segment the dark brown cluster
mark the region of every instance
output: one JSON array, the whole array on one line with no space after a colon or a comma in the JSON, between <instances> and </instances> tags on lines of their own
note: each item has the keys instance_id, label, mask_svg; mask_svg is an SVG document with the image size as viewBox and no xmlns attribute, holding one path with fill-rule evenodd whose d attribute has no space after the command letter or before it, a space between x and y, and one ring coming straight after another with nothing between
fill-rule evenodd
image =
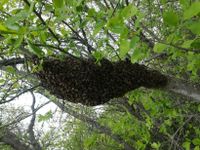
<instances>
[{"instance_id":1,"label":"dark brown cluster","mask_svg":"<svg viewBox=\"0 0 200 150\"><path fill-rule=\"evenodd\" d=\"M106 59L102 59L98 65L94 60L77 59L68 57L61 61L62 60L57 59L49 58L44 59L42 65L42 70L37 72L38 77L41 81L41 85L57 97L66 100L76 103L81 103L85 105L92 106L103 104L107 102L112 98L121 97L126 93L142 86L149 88L159 88L165 86L167 82L167 78L163 75L156 71L147 69L144 65L134 64L128 61L124 61L112 62Z\"/></svg>"}]
</instances>

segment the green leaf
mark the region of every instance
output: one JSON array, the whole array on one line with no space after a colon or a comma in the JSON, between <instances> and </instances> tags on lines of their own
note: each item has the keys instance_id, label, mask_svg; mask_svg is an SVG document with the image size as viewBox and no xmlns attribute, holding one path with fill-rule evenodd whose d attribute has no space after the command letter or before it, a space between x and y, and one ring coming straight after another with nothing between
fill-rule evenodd
<instances>
[{"instance_id":1,"label":"green leaf","mask_svg":"<svg viewBox=\"0 0 200 150\"><path fill-rule=\"evenodd\" d=\"M0 3L0 10L2 10L4 5L9 2L7 1L9 0L1 0Z\"/></svg>"},{"instance_id":2,"label":"green leaf","mask_svg":"<svg viewBox=\"0 0 200 150\"><path fill-rule=\"evenodd\" d=\"M158 150L161 145L160 143L155 143L155 142L151 144L151 147L154 149Z\"/></svg>"},{"instance_id":3,"label":"green leaf","mask_svg":"<svg viewBox=\"0 0 200 150\"><path fill-rule=\"evenodd\" d=\"M31 2L31 3L28 14L30 15L33 11L35 3L33 2Z\"/></svg>"},{"instance_id":4,"label":"green leaf","mask_svg":"<svg viewBox=\"0 0 200 150\"><path fill-rule=\"evenodd\" d=\"M199 146L195 146L194 150L200 150L200 147Z\"/></svg>"},{"instance_id":5,"label":"green leaf","mask_svg":"<svg viewBox=\"0 0 200 150\"><path fill-rule=\"evenodd\" d=\"M107 22L105 22L101 20L98 21L98 23L97 21L93 32L93 36L94 36L99 33L99 31L103 28L106 23Z\"/></svg>"},{"instance_id":6,"label":"green leaf","mask_svg":"<svg viewBox=\"0 0 200 150\"><path fill-rule=\"evenodd\" d=\"M121 13L121 14L124 19L127 19L137 14L138 10L137 7L132 4L130 4L124 8Z\"/></svg>"},{"instance_id":7,"label":"green leaf","mask_svg":"<svg viewBox=\"0 0 200 150\"><path fill-rule=\"evenodd\" d=\"M0 24L0 31L6 31L7 29L4 25Z\"/></svg>"},{"instance_id":8,"label":"green leaf","mask_svg":"<svg viewBox=\"0 0 200 150\"><path fill-rule=\"evenodd\" d=\"M118 16L114 16L116 17L113 17L108 21L107 26L111 31L115 33L119 33L119 34L123 32L125 28L122 18Z\"/></svg>"},{"instance_id":9,"label":"green leaf","mask_svg":"<svg viewBox=\"0 0 200 150\"><path fill-rule=\"evenodd\" d=\"M29 50L29 51L33 53L39 57L40 57L44 56L44 52L38 47L33 44L29 41L28 40Z\"/></svg>"},{"instance_id":10,"label":"green leaf","mask_svg":"<svg viewBox=\"0 0 200 150\"><path fill-rule=\"evenodd\" d=\"M62 8L64 5L64 0L53 0L53 4L56 9Z\"/></svg>"},{"instance_id":11,"label":"green leaf","mask_svg":"<svg viewBox=\"0 0 200 150\"><path fill-rule=\"evenodd\" d=\"M120 42L120 50L119 55L121 58L125 58L124 57L128 52L130 49L130 41L126 40L127 39L122 39Z\"/></svg>"},{"instance_id":12,"label":"green leaf","mask_svg":"<svg viewBox=\"0 0 200 150\"><path fill-rule=\"evenodd\" d=\"M142 52L140 48L135 48L132 56L131 57L131 62L134 63L144 58L145 57L145 53Z\"/></svg>"},{"instance_id":13,"label":"green leaf","mask_svg":"<svg viewBox=\"0 0 200 150\"><path fill-rule=\"evenodd\" d=\"M24 36L23 35L19 35L17 40L16 40L13 48L15 49L19 47L20 47L20 46L23 41Z\"/></svg>"},{"instance_id":14,"label":"green leaf","mask_svg":"<svg viewBox=\"0 0 200 150\"><path fill-rule=\"evenodd\" d=\"M0 83L4 83L6 81L4 79L0 79Z\"/></svg>"},{"instance_id":15,"label":"green leaf","mask_svg":"<svg viewBox=\"0 0 200 150\"><path fill-rule=\"evenodd\" d=\"M196 2L192 3L192 4L189 8L184 11L184 17L185 21L187 19L189 19L196 15L200 12L200 2Z\"/></svg>"},{"instance_id":16,"label":"green leaf","mask_svg":"<svg viewBox=\"0 0 200 150\"><path fill-rule=\"evenodd\" d=\"M98 51L95 51L93 54L93 55L97 61L97 62L103 58L103 56L102 52Z\"/></svg>"},{"instance_id":17,"label":"green leaf","mask_svg":"<svg viewBox=\"0 0 200 150\"><path fill-rule=\"evenodd\" d=\"M6 66L6 71L10 73L15 73L15 69L11 66Z\"/></svg>"},{"instance_id":18,"label":"green leaf","mask_svg":"<svg viewBox=\"0 0 200 150\"><path fill-rule=\"evenodd\" d=\"M153 49L154 49L155 52L162 52L166 47L167 49L167 45L160 43L156 43L158 44L155 44Z\"/></svg>"},{"instance_id":19,"label":"green leaf","mask_svg":"<svg viewBox=\"0 0 200 150\"><path fill-rule=\"evenodd\" d=\"M6 20L5 24L8 28L18 30L16 26L18 26L19 29L19 27L18 22L22 20L24 20L28 17L29 13L25 10L20 10L18 13L13 16L12 16Z\"/></svg>"},{"instance_id":20,"label":"green leaf","mask_svg":"<svg viewBox=\"0 0 200 150\"><path fill-rule=\"evenodd\" d=\"M130 44L130 48L134 48L136 44L137 44L140 39L138 36L135 36L131 39Z\"/></svg>"},{"instance_id":21,"label":"green leaf","mask_svg":"<svg viewBox=\"0 0 200 150\"><path fill-rule=\"evenodd\" d=\"M198 22L194 22L187 26L187 28L191 30L194 34L200 35L200 21L196 21Z\"/></svg>"},{"instance_id":22,"label":"green leaf","mask_svg":"<svg viewBox=\"0 0 200 150\"><path fill-rule=\"evenodd\" d=\"M168 24L169 25L174 26L178 25L179 20L178 16L175 12L171 11L167 11L169 12L165 12L163 15L164 23Z\"/></svg>"},{"instance_id":23,"label":"green leaf","mask_svg":"<svg viewBox=\"0 0 200 150\"><path fill-rule=\"evenodd\" d=\"M186 0L179 0L181 5L182 5L182 7L184 10L189 7L190 3L190 1Z\"/></svg>"},{"instance_id":24,"label":"green leaf","mask_svg":"<svg viewBox=\"0 0 200 150\"><path fill-rule=\"evenodd\" d=\"M186 150L190 150L190 144L192 144L188 141L184 142L182 145L185 149Z\"/></svg>"},{"instance_id":25,"label":"green leaf","mask_svg":"<svg viewBox=\"0 0 200 150\"><path fill-rule=\"evenodd\" d=\"M139 43L137 44L136 42L137 46L134 45L132 57L131 55L131 62L134 63L142 60L149 55L148 54L147 48L144 43ZM138 42L139 41L139 37L135 37L135 40L134 41Z\"/></svg>"},{"instance_id":26,"label":"green leaf","mask_svg":"<svg viewBox=\"0 0 200 150\"><path fill-rule=\"evenodd\" d=\"M47 37L46 32L42 31L40 33L40 39L42 43L46 43Z\"/></svg>"},{"instance_id":27,"label":"green leaf","mask_svg":"<svg viewBox=\"0 0 200 150\"><path fill-rule=\"evenodd\" d=\"M17 32L13 30L8 29L8 28L1 24L0 25L0 33L3 34L16 34Z\"/></svg>"},{"instance_id":28,"label":"green leaf","mask_svg":"<svg viewBox=\"0 0 200 150\"><path fill-rule=\"evenodd\" d=\"M92 17L96 15L96 12L94 8L92 8L88 10L88 17Z\"/></svg>"},{"instance_id":29,"label":"green leaf","mask_svg":"<svg viewBox=\"0 0 200 150\"><path fill-rule=\"evenodd\" d=\"M97 140L98 136L95 134L91 136L84 140L84 147L88 148L95 143L97 143L95 141Z\"/></svg>"},{"instance_id":30,"label":"green leaf","mask_svg":"<svg viewBox=\"0 0 200 150\"><path fill-rule=\"evenodd\" d=\"M48 111L47 113L43 115L39 115L38 118L38 122L46 121L52 118L53 116L52 111Z\"/></svg>"},{"instance_id":31,"label":"green leaf","mask_svg":"<svg viewBox=\"0 0 200 150\"><path fill-rule=\"evenodd\" d=\"M184 41L184 44L183 42L182 47L186 48L190 48L191 44L195 41L193 40L186 40L188 41Z\"/></svg>"},{"instance_id":32,"label":"green leaf","mask_svg":"<svg viewBox=\"0 0 200 150\"><path fill-rule=\"evenodd\" d=\"M200 38L199 38L195 40L194 41L191 45L192 48L198 49L200 46Z\"/></svg>"},{"instance_id":33,"label":"green leaf","mask_svg":"<svg viewBox=\"0 0 200 150\"><path fill-rule=\"evenodd\" d=\"M200 113L200 103L198 106L198 110Z\"/></svg>"},{"instance_id":34,"label":"green leaf","mask_svg":"<svg viewBox=\"0 0 200 150\"><path fill-rule=\"evenodd\" d=\"M195 145L200 145L200 138L196 138L192 140L192 143Z\"/></svg>"}]
</instances>

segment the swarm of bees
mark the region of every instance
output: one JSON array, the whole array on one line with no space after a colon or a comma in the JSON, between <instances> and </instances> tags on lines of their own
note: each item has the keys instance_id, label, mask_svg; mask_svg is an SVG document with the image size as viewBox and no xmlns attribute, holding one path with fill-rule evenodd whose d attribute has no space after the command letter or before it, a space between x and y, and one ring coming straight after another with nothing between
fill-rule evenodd
<instances>
[{"instance_id":1,"label":"swarm of bees","mask_svg":"<svg viewBox=\"0 0 200 150\"><path fill-rule=\"evenodd\" d=\"M167 78L159 72L154 70L150 70L143 65L137 64L138 63L133 64L129 61L122 61L112 62L106 59L103 59L98 63L91 59L78 59L71 57L67 57L62 60L54 58L44 58L42 64L42 68L36 73L41 82L41 85L46 89L52 94L61 99L76 103L82 103L83 105L92 106L103 104L109 101L110 99L124 96L128 92L142 86L149 88L159 88L165 86L167 83Z\"/></svg>"}]
</instances>

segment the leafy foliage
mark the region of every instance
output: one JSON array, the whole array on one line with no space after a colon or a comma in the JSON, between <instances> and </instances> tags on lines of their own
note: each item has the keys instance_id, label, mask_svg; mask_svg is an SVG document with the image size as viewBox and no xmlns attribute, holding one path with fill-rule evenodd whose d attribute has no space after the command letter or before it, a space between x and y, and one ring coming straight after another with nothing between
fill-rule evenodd
<instances>
[{"instance_id":1,"label":"leafy foliage","mask_svg":"<svg viewBox=\"0 0 200 150\"><path fill-rule=\"evenodd\" d=\"M184 81L200 83L200 8L200 2L197 0L179 0L175 1L161 0L139 0L135 1L131 0L104 0L100 1L92 0L45 0L47 1L35 0L31 1L25 0L0 0L0 69L2 70L0 76L0 104L8 103L15 100L18 96L22 95L28 91L38 92L52 99L52 96L38 88L35 90L39 81L32 76L34 72L41 69L42 58L51 56L61 60L68 56L73 56L77 58L95 58L98 64L104 57L112 61L130 59L132 63L142 63L151 68L156 69L165 74L183 79ZM148 90L142 88L126 94L124 99L115 99L101 109L91 108L84 109L78 105L73 105L74 110L80 114L86 115L101 125L108 127L111 131L111 135L106 132L100 132L94 124L70 118L64 120L62 126L61 130L50 130L37 139L44 149L80 149L97 150L101 149L118 150L126 148L126 144L130 145L136 149L191 149L198 150L200 147L200 130L199 128L200 104L196 102L191 102L189 98L182 97L169 93L156 90ZM55 116L50 110L44 115L38 115L38 120L41 124L47 122ZM41 58L41 60L36 67L28 59L33 54ZM7 125L6 118L9 118L13 115L5 115L4 119L0 118L0 125ZM23 59L18 66L18 60L10 64L4 60L11 60L17 58ZM25 133L21 137L27 143L31 143ZM10 149L9 147L0 145L0 149ZM116 141L113 135L117 135L120 140ZM3 115L7 110L1 110ZM59 101L54 99L53 102Z\"/></svg>"}]
</instances>

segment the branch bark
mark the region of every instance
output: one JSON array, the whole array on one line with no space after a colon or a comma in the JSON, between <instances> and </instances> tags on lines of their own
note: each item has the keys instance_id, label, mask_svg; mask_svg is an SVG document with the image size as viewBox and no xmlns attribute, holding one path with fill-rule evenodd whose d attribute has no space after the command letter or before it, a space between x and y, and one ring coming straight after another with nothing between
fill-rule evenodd
<instances>
[{"instance_id":1,"label":"branch bark","mask_svg":"<svg viewBox=\"0 0 200 150\"><path fill-rule=\"evenodd\" d=\"M171 77L168 77L168 81L167 85L163 88L164 90L169 91L174 93L179 94L186 97L190 98L192 100L196 100L194 101L200 102L200 84L196 84L189 82L179 79Z\"/></svg>"},{"instance_id":2,"label":"branch bark","mask_svg":"<svg viewBox=\"0 0 200 150\"><path fill-rule=\"evenodd\" d=\"M28 130L30 142L34 149L37 150L42 150L42 148L39 142L38 141L35 136L34 129L35 121L36 117L36 113L35 109L36 110L35 106L36 100L34 93L32 91L29 93L31 93L33 100L31 107L32 113L33 114L29 125Z\"/></svg>"}]
</instances>

